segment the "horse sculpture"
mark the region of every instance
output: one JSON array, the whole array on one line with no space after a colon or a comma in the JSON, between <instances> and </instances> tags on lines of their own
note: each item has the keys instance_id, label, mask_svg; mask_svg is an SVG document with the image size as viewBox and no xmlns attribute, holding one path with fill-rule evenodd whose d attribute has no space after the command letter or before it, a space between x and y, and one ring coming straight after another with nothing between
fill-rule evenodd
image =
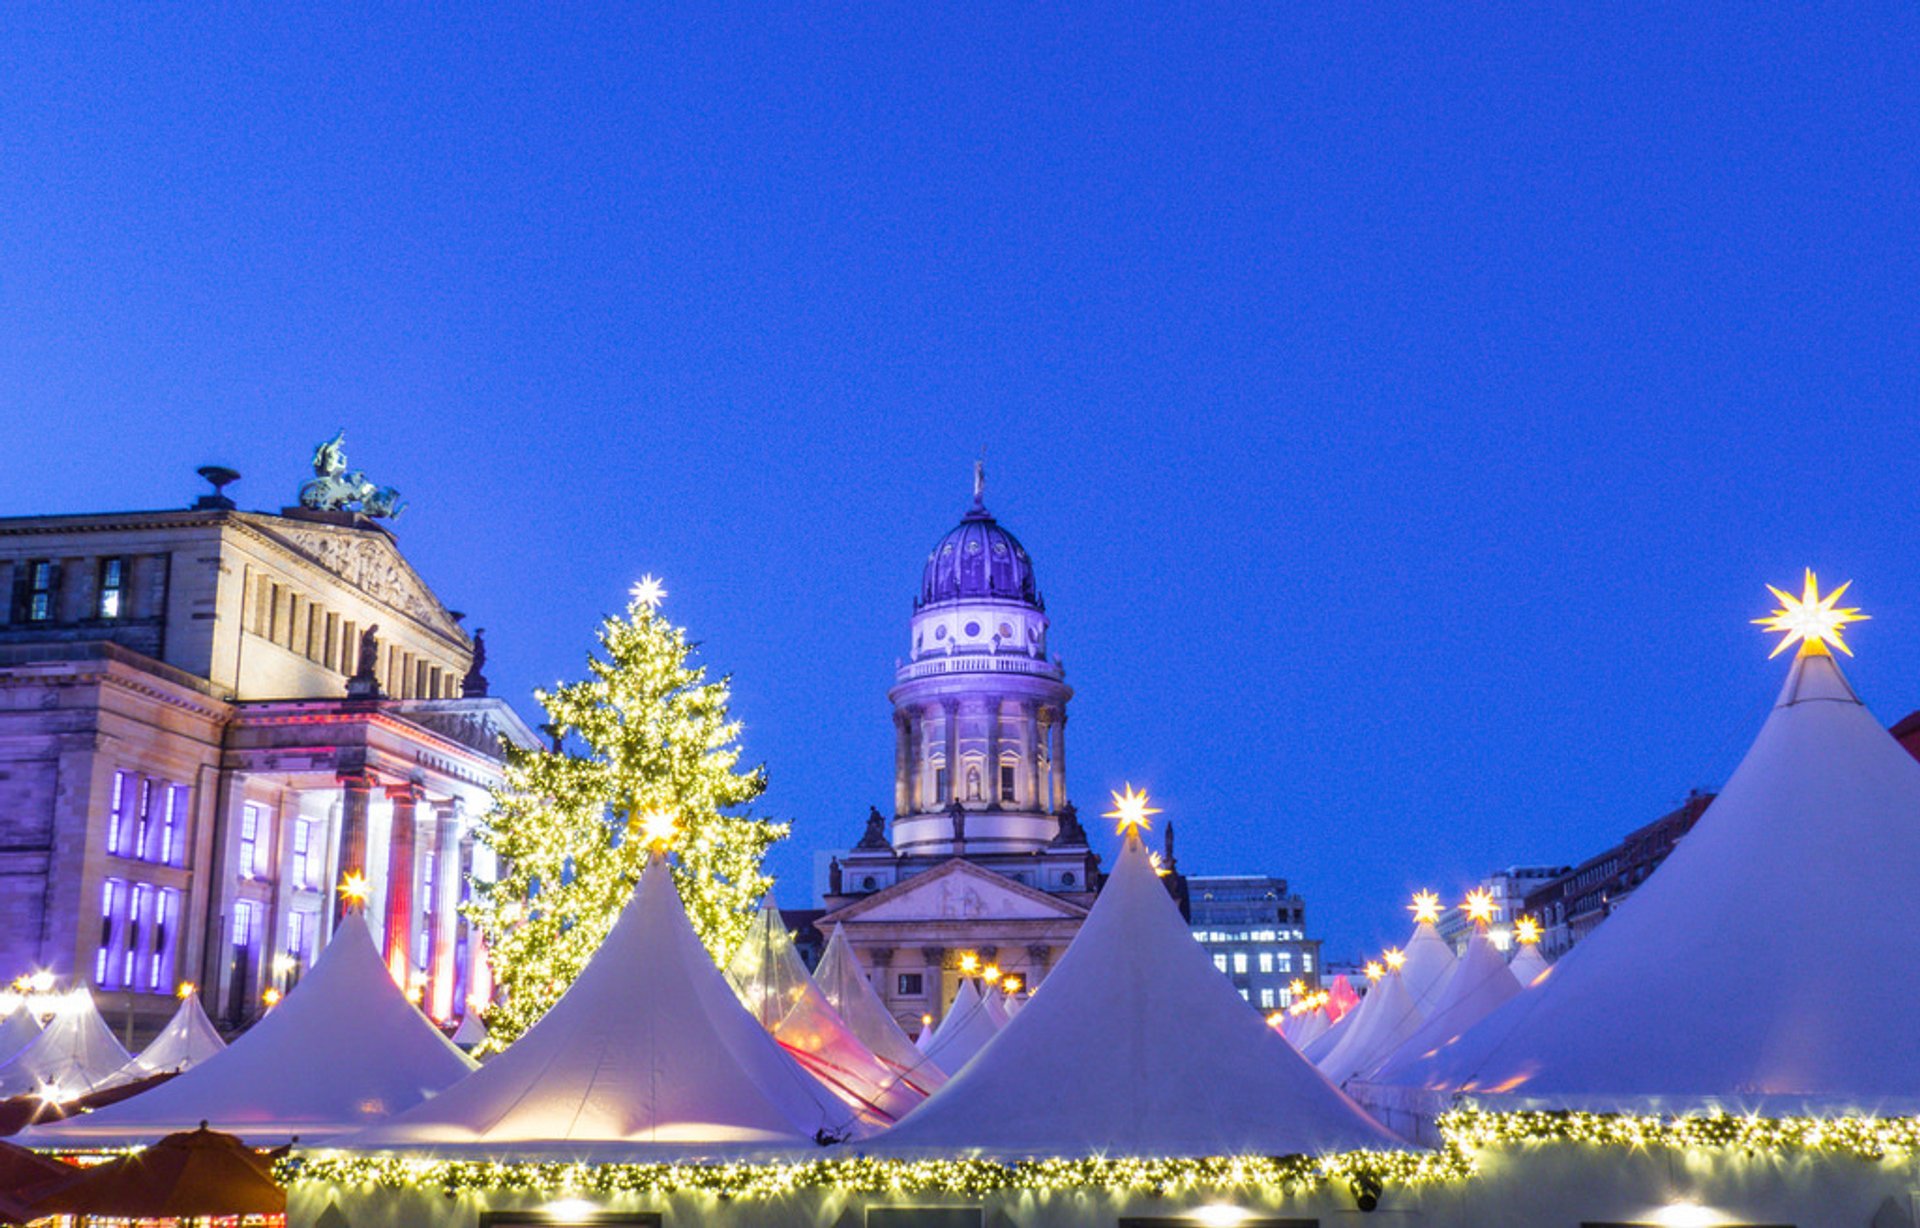
<instances>
[{"instance_id":1,"label":"horse sculpture","mask_svg":"<svg viewBox=\"0 0 1920 1228\"><path fill-rule=\"evenodd\" d=\"M366 479L361 471L347 471L343 428L331 439L319 445L313 456L314 478L303 484L299 493L300 504L306 508L324 511L352 510L369 517L397 518L405 506L397 490L391 487L378 487Z\"/></svg>"}]
</instances>

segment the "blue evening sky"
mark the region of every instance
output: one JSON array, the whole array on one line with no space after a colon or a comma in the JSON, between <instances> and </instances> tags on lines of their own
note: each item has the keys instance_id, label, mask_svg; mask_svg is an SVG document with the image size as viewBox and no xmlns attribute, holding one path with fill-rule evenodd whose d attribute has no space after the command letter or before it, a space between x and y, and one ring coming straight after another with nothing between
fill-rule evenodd
<instances>
[{"instance_id":1,"label":"blue evening sky","mask_svg":"<svg viewBox=\"0 0 1920 1228\"><path fill-rule=\"evenodd\" d=\"M1785 673L1750 620L1807 565L1857 584L1856 685L1886 722L1920 706L1920 570L1915 569L1920 22L1911 6L1501 6L1086 6L321 6L17 4L0 13L0 514L180 506L198 493L197 464L234 465L243 507L290 503L314 443L344 424L352 462L412 501L397 533L423 577L489 631L495 692L513 698L577 669L595 623L648 570L735 688L749 753L772 771L767 808L796 822L776 865L799 905L815 849L848 843L892 787L888 687L925 551L965 508L974 453L988 451L990 503L1033 553L1071 679L1070 790L1089 812L1125 779L1149 788L1178 825L1183 869L1288 875L1336 957L1403 939L1407 892L1458 889L1501 863L1579 860L1731 772Z\"/></svg>"}]
</instances>

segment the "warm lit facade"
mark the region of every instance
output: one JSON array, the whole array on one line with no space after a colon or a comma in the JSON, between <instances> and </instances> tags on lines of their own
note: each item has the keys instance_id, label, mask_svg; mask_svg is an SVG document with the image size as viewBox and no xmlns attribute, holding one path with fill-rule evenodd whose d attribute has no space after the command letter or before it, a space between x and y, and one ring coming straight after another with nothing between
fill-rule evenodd
<instances>
[{"instance_id":1,"label":"warm lit facade","mask_svg":"<svg viewBox=\"0 0 1920 1228\"><path fill-rule=\"evenodd\" d=\"M470 990L471 949L455 910L464 873L474 867L472 828L498 775L500 738L531 745L532 735L504 702L486 696L469 635L406 563L387 528L353 512L242 512L216 493L188 510L0 518L0 582L11 595L0 623L0 979L41 968L93 985L108 1019L143 1033L166 1018L179 981L197 983L214 1018L236 1022L257 1013L261 992L293 981L331 935L337 881L362 871L390 965L440 1016L457 1013Z\"/></svg>"}]
</instances>

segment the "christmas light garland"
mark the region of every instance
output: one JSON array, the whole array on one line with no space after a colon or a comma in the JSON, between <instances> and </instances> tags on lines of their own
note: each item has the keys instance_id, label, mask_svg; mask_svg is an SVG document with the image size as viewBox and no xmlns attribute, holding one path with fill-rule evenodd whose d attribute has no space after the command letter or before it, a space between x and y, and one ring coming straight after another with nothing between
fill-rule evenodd
<instances>
[{"instance_id":1,"label":"christmas light garland","mask_svg":"<svg viewBox=\"0 0 1920 1228\"><path fill-rule=\"evenodd\" d=\"M312 1182L343 1186L427 1189L453 1193L490 1190L546 1193L674 1195L700 1192L723 1198L764 1199L815 1189L874 1195L943 1194L974 1196L1013 1191L1054 1192L1101 1190L1162 1196L1201 1190L1236 1190L1285 1195L1322 1187L1406 1187L1466 1180L1478 1173L1477 1151L1523 1143L1724 1150L1774 1155L1807 1154L1876 1161L1897 1155L1920 1156L1920 1117L1756 1117L1720 1113L1665 1115L1571 1111L1493 1111L1463 1106L1436 1119L1444 1143L1432 1152L1356 1151L1317 1156L1177 1158L1165 1159L1090 1158L1017 1161L843 1157L756 1163L593 1163L442 1159L327 1153L282 1158L274 1171L281 1183Z\"/></svg>"}]
</instances>

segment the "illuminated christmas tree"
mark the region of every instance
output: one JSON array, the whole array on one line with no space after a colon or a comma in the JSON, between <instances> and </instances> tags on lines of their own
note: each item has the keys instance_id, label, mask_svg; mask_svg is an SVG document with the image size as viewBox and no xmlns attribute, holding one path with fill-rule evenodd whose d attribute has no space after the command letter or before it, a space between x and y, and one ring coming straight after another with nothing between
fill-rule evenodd
<instances>
[{"instance_id":1,"label":"illuminated christmas tree","mask_svg":"<svg viewBox=\"0 0 1920 1228\"><path fill-rule=\"evenodd\" d=\"M565 991L606 936L647 861L648 849L636 829L668 819L677 827L673 876L693 926L717 962L724 962L745 937L757 904L773 882L761 869L765 852L788 828L741 811L765 791L764 768L738 769L740 723L728 715L729 687L695 664L684 631L657 613L665 591L648 576L634 586L625 615L608 617L598 631L599 653L589 655L589 678L536 693L555 741L552 749L509 751L505 777L479 834L500 860L497 882L477 883L467 913L486 940L499 998L484 1015L493 1047L504 1045L532 1025Z\"/></svg>"}]
</instances>

